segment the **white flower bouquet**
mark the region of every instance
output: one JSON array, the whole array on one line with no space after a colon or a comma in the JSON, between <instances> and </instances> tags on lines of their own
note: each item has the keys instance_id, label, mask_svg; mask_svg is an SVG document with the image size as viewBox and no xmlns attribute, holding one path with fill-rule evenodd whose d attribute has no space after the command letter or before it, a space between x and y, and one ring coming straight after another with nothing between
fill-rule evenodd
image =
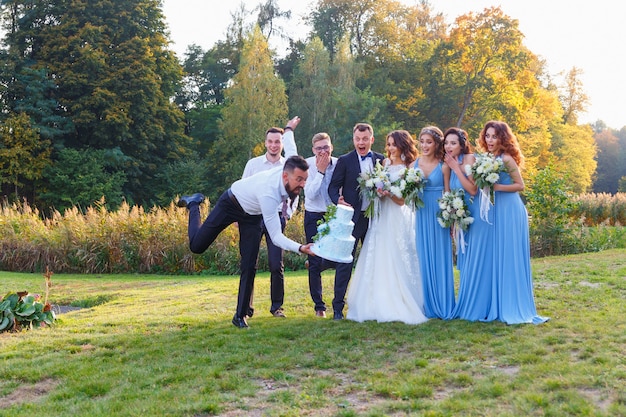
<instances>
[{"instance_id":1,"label":"white flower bouquet","mask_svg":"<svg viewBox=\"0 0 626 417\"><path fill-rule=\"evenodd\" d=\"M405 204L409 205L411 208L416 209L424 206L421 196L426 180L422 170L419 168L411 167L406 169L398 181L391 186L396 185L397 190L391 189L390 192L399 197L404 198Z\"/></svg>"},{"instance_id":2,"label":"white flower bouquet","mask_svg":"<svg viewBox=\"0 0 626 417\"><path fill-rule=\"evenodd\" d=\"M481 198L480 215L482 220L487 221L487 215L490 207L494 202L494 186L500 178L500 173L506 171L506 167L501 158L497 157L490 153L475 154L476 161L470 166L466 164L466 174L472 177L481 193Z\"/></svg>"},{"instance_id":3,"label":"white flower bouquet","mask_svg":"<svg viewBox=\"0 0 626 417\"><path fill-rule=\"evenodd\" d=\"M368 172L361 172L360 176L357 179L361 199L365 201L370 201L365 211L365 216L369 218L373 217L379 211L375 208L378 206L381 195L382 192L391 188L391 183L388 170L377 161L372 171Z\"/></svg>"},{"instance_id":4,"label":"white flower bouquet","mask_svg":"<svg viewBox=\"0 0 626 417\"><path fill-rule=\"evenodd\" d=\"M441 227L446 228L451 228L457 250L458 253L459 246L464 254L465 245L464 233L474 221L470 211L464 198L465 192L463 189L456 189L445 193L438 199L439 209L437 216L437 220Z\"/></svg>"}]
</instances>

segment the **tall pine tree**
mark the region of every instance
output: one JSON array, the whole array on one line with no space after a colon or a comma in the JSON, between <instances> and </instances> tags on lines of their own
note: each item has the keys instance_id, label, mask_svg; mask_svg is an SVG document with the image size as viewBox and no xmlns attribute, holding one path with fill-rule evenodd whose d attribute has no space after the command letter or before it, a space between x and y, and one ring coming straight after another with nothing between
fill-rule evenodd
<instances>
[{"instance_id":1,"label":"tall pine tree","mask_svg":"<svg viewBox=\"0 0 626 417\"><path fill-rule=\"evenodd\" d=\"M53 82L55 87L46 89L46 98L59 105L48 106L50 115L62 118L71 129L60 129L52 139L55 149L71 148L80 149L119 149L129 159L124 169L128 179L124 191L127 198L137 203L150 203L158 183L153 179L161 166L180 157L186 145L182 113L170 100L174 95L181 77L181 68L173 52L169 50L165 23L158 0L73 0L19 1L5 1L4 15L7 51L12 58L19 75L8 81L7 93L3 98L4 104L10 109L27 96L11 84L36 71L43 71L47 77L39 82ZM31 118L49 120L26 110Z\"/></svg>"}]
</instances>

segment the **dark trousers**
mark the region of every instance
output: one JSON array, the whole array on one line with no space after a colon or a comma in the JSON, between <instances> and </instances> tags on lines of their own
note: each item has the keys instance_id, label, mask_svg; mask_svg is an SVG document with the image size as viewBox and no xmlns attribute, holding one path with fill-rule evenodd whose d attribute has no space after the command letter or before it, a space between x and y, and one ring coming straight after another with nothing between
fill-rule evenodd
<instances>
[{"instance_id":1,"label":"dark trousers","mask_svg":"<svg viewBox=\"0 0 626 417\"><path fill-rule=\"evenodd\" d=\"M308 263L309 261L308 273L310 293L312 299L314 303L314 309L317 311L326 311L326 306L323 300L323 294L321 274L324 270L335 267L336 263L331 261L326 260L320 257L308 255ZM305 211L304 220L304 227L307 243L313 242L313 238L317 233L317 222L322 219L325 213Z\"/></svg>"},{"instance_id":2,"label":"dark trousers","mask_svg":"<svg viewBox=\"0 0 626 417\"><path fill-rule=\"evenodd\" d=\"M190 250L194 253L203 253L215 240L220 233L232 223L237 222L239 231L240 268L241 272L236 315L241 318L247 315L253 290L262 229L262 215L250 215L244 212L238 204L229 195L227 190L220 197L205 221L201 224L199 205L193 203L189 208L189 220L188 231Z\"/></svg>"},{"instance_id":3,"label":"dark trousers","mask_svg":"<svg viewBox=\"0 0 626 417\"><path fill-rule=\"evenodd\" d=\"M262 235L265 236L268 255L268 264L270 271L270 290L271 302L270 313L273 313L282 307L284 300L284 272L283 249L273 244L272 240L263 223L262 226ZM286 226L286 220L280 215L281 229L283 233ZM251 301L250 309L253 311L252 300Z\"/></svg>"},{"instance_id":4,"label":"dark trousers","mask_svg":"<svg viewBox=\"0 0 626 417\"><path fill-rule=\"evenodd\" d=\"M363 241L369 225L369 219L367 218L361 213L355 224L352 234L356 239L352 253L353 261L349 263L337 263L336 268L334 288L334 298L332 302L334 313L342 312L345 305L345 297L352 272L356 250L358 243Z\"/></svg>"}]
</instances>

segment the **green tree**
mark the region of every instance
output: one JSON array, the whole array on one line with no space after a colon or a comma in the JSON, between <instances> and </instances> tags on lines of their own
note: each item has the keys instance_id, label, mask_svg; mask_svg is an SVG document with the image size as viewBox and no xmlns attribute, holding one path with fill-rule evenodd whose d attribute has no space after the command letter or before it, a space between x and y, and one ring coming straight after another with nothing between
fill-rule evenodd
<instances>
[{"instance_id":1,"label":"green tree","mask_svg":"<svg viewBox=\"0 0 626 417\"><path fill-rule=\"evenodd\" d=\"M281 26L276 24L279 19L291 19L291 11L287 10L287 11L280 10L276 0L266 0L265 2L258 5L256 9L258 11L257 24L268 40L273 36L277 35L284 39L288 38L285 34Z\"/></svg>"},{"instance_id":2,"label":"green tree","mask_svg":"<svg viewBox=\"0 0 626 417\"><path fill-rule=\"evenodd\" d=\"M364 70L362 63L357 62L351 51L349 38L345 36L343 40L339 43L335 58L330 68L330 77L329 82L332 87L332 100L329 104L330 114L329 119L325 121L326 132L330 134L334 141L334 147L337 154L345 153L353 149L352 134L352 129L355 124L363 121L373 123L377 120L379 115L385 108L385 103L384 99L373 94L369 86L359 88L358 83ZM384 141L377 141L374 148L380 151L384 148ZM385 129L378 124L377 128Z\"/></svg>"},{"instance_id":3,"label":"green tree","mask_svg":"<svg viewBox=\"0 0 626 417\"><path fill-rule=\"evenodd\" d=\"M115 209L124 201L123 186L127 178L122 170L127 158L119 149L107 150L100 150L87 148L82 150L66 148L57 153L57 163L46 168L45 175L49 180L48 187L49 191L44 190L40 196L46 208L53 208L62 212L66 209L78 206L85 208L103 199L109 207Z\"/></svg>"},{"instance_id":4,"label":"green tree","mask_svg":"<svg viewBox=\"0 0 626 417\"><path fill-rule=\"evenodd\" d=\"M221 136L213 145L210 158L212 171L214 193L221 191L229 184L240 178L247 160L255 156L254 149L264 138L264 132L271 126L283 126L288 117L285 83L275 75L272 58L268 44L257 25L245 39L238 71L232 80L232 84L225 92L225 104L220 125Z\"/></svg>"},{"instance_id":5,"label":"green tree","mask_svg":"<svg viewBox=\"0 0 626 417\"><path fill-rule=\"evenodd\" d=\"M365 48L365 41L364 34L366 30L367 23L373 12L373 6L376 0L319 0L317 4L317 8L311 13L310 20L314 29L312 35L320 38L330 53L333 60L338 48L339 44L346 34L350 42L350 50L357 56L362 56Z\"/></svg>"},{"instance_id":6,"label":"green tree","mask_svg":"<svg viewBox=\"0 0 626 417\"><path fill-rule=\"evenodd\" d=\"M597 148L597 167L595 179L593 186L593 191L597 193L603 192L614 193L618 191L619 181L623 174L623 165L621 165L621 154L624 150L620 149L619 139L608 128L594 135L595 141Z\"/></svg>"},{"instance_id":7,"label":"green tree","mask_svg":"<svg viewBox=\"0 0 626 417\"><path fill-rule=\"evenodd\" d=\"M303 56L296 69L290 85L289 106L294 114L303 115L298 130L297 140L300 149L308 149L312 135L320 131L324 131L328 128L327 124L332 110L332 89L333 83L331 79L330 64L330 56L320 39L316 37L311 40L304 49Z\"/></svg>"},{"instance_id":8,"label":"green tree","mask_svg":"<svg viewBox=\"0 0 626 417\"><path fill-rule=\"evenodd\" d=\"M181 69L173 52L169 50L165 24L158 0L119 1L113 2L102 0L53 0L38 2L12 0L5 2L7 12L5 16L8 30L5 41L11 54L22 57L25 66L35 69L45 69L49 80L55 83L52 98L58 102L66 118L70 119L74 128L69 132L55 138L55 147L106 149L118 148L129 158L124 170L128 177L124 194L140 203L149 202L156 186L153 175L166 163L180 158L188 144L184 136L183 115L170 100L174 95L181 77Z\"/></svg>"},{"instance_id":9,"label":"green tree","mask_svg":"<svg viewBox=\"0 0 626 417\"><path fill-rule=\"evenodd\" d=\"M454 108L445 109L456 118L450 121L456 126L463 126L467 129L476 130L489 118L506 120L512 127L516 125L513 115L500 105L507 94L515 94L516 99L521 98L516 90L517 78L523 71L529 62L527 52L522 45L523 35L519 29L517 21L505 15L500 8L491 7L478 14L471 12L456 19L447 41L441 45L434 58L436 63L431 66L437 69L435 75L438 80L437 89L430 89L429 93L434 93L434 104L441 98L450 105L450 99L444 99L448 95L455 99Z\"/></svg>"},{"instance_id":10,"label":"green tree","mask_svg":"<svg viewBox=\"0 0 626 417\"><path fill-rule=\"evenodd\" d=\"M590 126L586 125L577 125L561 124L552 126L552 152L556 156L559 166L559 172L566 176L570 182L571 188L575 193L580 193L588 191L592 184L593 175L596 169L597 163L595 159L596 155L596 146L594 142L592 131Z\"/></svg>"},{"instance_id":11,"label":"green tree","mask_svg":"<svg viewBox=\"0 0 626 417\"><path fill-rule=\"evenodd\" d=\"M570 221L570 214L574 208L572 197L572 187L566 176L554 169L554 165L548 165L547 167L539 171L530 183L525 195L527 200L527 206L530 218L530 233L534 255L545 256L567 253L568 241L569 234L568 229Z\"/></svg>"},{"instance_id":12,"label":"green tree","mask_svg":"<svg viewBox=\"0 0 626 417\"><path fill-rule=\"evenodd\" d=\"M566 74L565 81L565 85L562 89L560 96L560 100L564 108L563 121L567 124L578 124L578 116L586 111L589 100L588 96L584 93L582 81L579 79L583 72L578 68L574 67Z\"/></svg>"},{"instance_id":13,"label":"green tree","mask_svg":"<svg viewBox=\"0 0 626 417\"><path fill-rule=\"evenodd\" d=\"M210 190L211 186L210 175L211 171L207 159L203 156L194 153L184 160L179 161L166 165L157 175L157 179L162 185L159 192L156 196L156 203L161 206L168 205L175 197L187 194L192 194L201 191Z\"/></svg>"},{"instance_id":14,"label":"green tree","mask_svg":"<svg viewBox=\"0 0 626 417\"><path fill-rule=\"evenodd\" d=\"M49 158L51 150L49 141L41 138L37 131L32 128L29 117L24 113L10 115L0 126L0 184L9 184L13 186L16 201L20 199L18 188L24 185L24 180L35 180L41 178L44 169L50 162Z\"/></svg>"}]
</instances>

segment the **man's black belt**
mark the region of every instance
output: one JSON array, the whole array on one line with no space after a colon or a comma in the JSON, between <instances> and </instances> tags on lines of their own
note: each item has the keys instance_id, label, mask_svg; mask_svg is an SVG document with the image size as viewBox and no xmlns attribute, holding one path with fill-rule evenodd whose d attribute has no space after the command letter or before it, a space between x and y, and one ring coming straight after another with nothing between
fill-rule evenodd
<instances>
[{"instance_id":1,"label":"man's black belt","mask_svg":"<svg viewBox=\"0 0 626 417\"><path fill-rule=\"evenodd\" d=\"M227 193L231 201L234 205L236 207L243 212L245 212L244 211L240 204L232 192L231 189L228 189Z\"/></svg>"}]
</instances>

